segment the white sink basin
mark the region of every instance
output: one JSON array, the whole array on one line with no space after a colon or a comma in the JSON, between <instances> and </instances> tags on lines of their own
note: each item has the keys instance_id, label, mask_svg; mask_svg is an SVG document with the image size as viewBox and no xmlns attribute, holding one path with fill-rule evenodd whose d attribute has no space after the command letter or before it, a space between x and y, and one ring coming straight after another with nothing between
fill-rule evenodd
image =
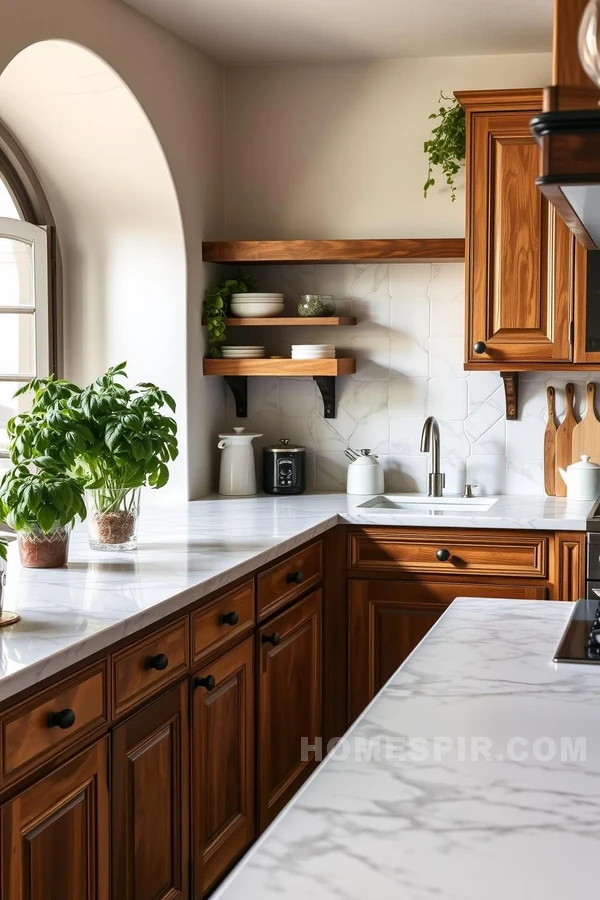
<instances>
[{"instance_id":1,"label":"white sink basin","mask_svg":"<svg viewBox=\"0 0 600 900\"><path fill-rule=\"evenodd\" d=\"M397 512L404 514L411 513L423 515L456 512L476 514L487 511L498 501L499 497L482 497L466 498L459 495L448 495L441 497L433 497L417 494L395 495L390 494L377 496L357 505L357 509L363 509L372 512L380 512L388 515Z\"/></svg>"}]
</instances>

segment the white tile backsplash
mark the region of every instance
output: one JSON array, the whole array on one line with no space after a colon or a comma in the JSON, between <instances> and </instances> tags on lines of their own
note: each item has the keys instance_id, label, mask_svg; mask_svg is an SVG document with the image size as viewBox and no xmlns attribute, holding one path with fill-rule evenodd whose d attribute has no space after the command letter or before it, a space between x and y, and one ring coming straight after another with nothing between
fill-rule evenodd
<instances>
[{"instance_id":1,"label":"white tile backsplash","mask_svg":"<svg viewBox=\"0 0 600 900\"><path fill-rule=\"evenodd\" d=\"M559 373L527 373L520 376L519 421L506 422L504 391L498 372L464 372L464 265L393 264L266 267L258 272L259 289L283 290L288 315L295 312L299 294L311 292L334 293L338 314L357 316L356 328L256 329L235 331L240 343L265 343L270 352L289 353L290 343L335 343L340 354L357 356L357 374L337 379L337 418L324 420L320 395L312 379L249 379L249 419L236 422L265 436L256 441L257 449L284 436L308 448L307 480L310 490L344 490L348 462L343 453L345 446L369 447L378 453L386 473L386 489L394 491L425 491L429 459L420 452L420 436L425 415L434 414L440 422L442 461L447 491L461 491L466 480L479 485L479 493L543 493L543 438L546 414L546 385L557 386L557 413L564 411L564 383L575 382L577 412L585 395L585 377ZM227 426L235 423L234 403L228 391Z\"/></svg>"}]
</instances>

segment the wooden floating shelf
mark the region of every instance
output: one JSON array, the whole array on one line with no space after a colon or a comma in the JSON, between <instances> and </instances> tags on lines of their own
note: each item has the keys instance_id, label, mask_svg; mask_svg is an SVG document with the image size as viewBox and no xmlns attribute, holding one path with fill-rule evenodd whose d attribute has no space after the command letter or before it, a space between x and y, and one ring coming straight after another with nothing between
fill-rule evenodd
<instances>
[{"instance_id":1,"label":"wooden floating shelf","mask_svg":"<svg viewBox=\"0 0 600 900\"><path fill-rule=\"evenodd\" d=\"M295 376L333 376L354 374L356 370L356 358L344 358L316 360L270 359L243 359L231 360L206 358L204 362L203 369L205 375L230 376L274 376L278 377Z\"/></svg>"},{"instance_id":2,"label":"wooden floating shelf","mask_svg":"<svg viewBox=\"0 0 600 900\"><path fill-rule=\"evenodd\" d=\"M225 319L227 326L268 326L266 327L279 326L291 327L300 326L356 326L356 318L352 317L297 317L251 318L238 318L234 317Z\"/></svg>"},{"instance_id":3,"label":"wooden floating shelf","mask_svg":"<svg viewBox=\"0 0 600 900\"><path fill-rule=\"evenodd\" d=\"M380 262L398 263L407 262L459 262L465 260L465 240L461 238L448 238L432 239L341 240L249 241L203 242L203 258L205 262L232 264L283 264L306 263L357 263Z\"/></svg>"}]
</instances>

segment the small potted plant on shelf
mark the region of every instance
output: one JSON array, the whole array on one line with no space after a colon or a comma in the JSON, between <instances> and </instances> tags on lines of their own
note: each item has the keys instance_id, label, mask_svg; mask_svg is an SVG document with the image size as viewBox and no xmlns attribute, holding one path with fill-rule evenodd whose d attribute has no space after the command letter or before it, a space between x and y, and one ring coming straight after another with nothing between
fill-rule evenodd
<instances>
[{"instance_id":1,"label":"small potted plant on shelf","mask_svg":"<svg viewBox=\"0 0 600 900\"><path fill-rule=\"evenodd\" d=\"M70 531L77 516L85 519L86 513L82 487L76 479L66 474L57 472L52 466L46 469L43 465L32 472L27 465L20 464L6 473L0 482L0 518L5 519L17 534L21 564L28 568L52 568L61 567L67 564Z\"/></svg>"},{"instance_id":2,"label":"small potted plant on shelf","mask_svg":"<svg viewBox=\"0 0 600 900\"><path fill-rule=\"evenodd\" d=\"M168 464L178 456L176 420L161 411L166 407L175 412L175 402L171 395L150 383L140 383L130 390L120 380L126 377L126 362L113 367L84 390L71 383L51 377L32 381L19 392L33 392L32 410L16 417L8 423L11 454L14 464L46 459L74 475L85 489L91 545L93 549L134 549L136 545L141 486L163 487L169 479Z\"/></svg>"}]
</instances>

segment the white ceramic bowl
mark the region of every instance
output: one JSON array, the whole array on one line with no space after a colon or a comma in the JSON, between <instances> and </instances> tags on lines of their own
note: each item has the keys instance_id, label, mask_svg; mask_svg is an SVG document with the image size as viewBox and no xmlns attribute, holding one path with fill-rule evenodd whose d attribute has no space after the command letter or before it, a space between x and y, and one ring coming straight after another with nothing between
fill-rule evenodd
<instances>
[{"instance_id":1,"label":"white ceramic bowl","mask_svg":"<svg viewBox=\"0 0 600 900\"><path fill-rule=\"evenodd\" d=\"M267 301L259 302L260 301L241 303L232 301L230 305L231 314L235 317L244 318L253 318L274 317L280 315L284 309L283 303Z\"/></svg>"},{"instance_id":2,"label":"white ceramic bowl","mask_svg":"<svg viewBox=\"0 0 600 900\"><path fill-rule=\"evenodd\" d=\"M261 293L237 293L231 295L231 301L244 300L250 301L259 300L283 301L283 293L273 293L263 292Z\"/></svg>"}]
</instances>

